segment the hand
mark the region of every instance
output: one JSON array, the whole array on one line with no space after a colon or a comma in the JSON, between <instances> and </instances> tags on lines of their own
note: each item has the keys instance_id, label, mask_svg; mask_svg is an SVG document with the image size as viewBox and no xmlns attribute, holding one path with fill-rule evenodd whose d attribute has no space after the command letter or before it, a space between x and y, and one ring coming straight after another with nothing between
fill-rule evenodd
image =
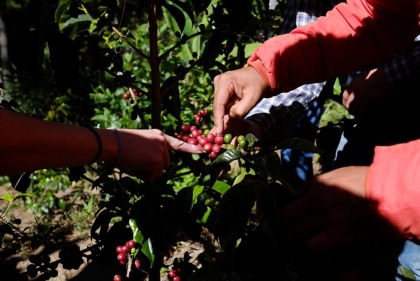
<instances>
[{"instance_id":1,"label":"hand","mask_svg":"<svg viewBox=\"0 0 420 281\"><path fill-rule=\"evenodd\" d=\"M214 122L214 131L217 133L224 133L225 129L224 124L224 118L226 115L232 118L244 117L264 96L270 88L269 86L253 67L246 67L234 71L230 71L217 76L214 78L215 96L213 104Z\"/></svg>"},{"instance_id":2,"label":"hand","mask_svg":"<svg viewBox=\"0 0 420 281\"><path fill-rule=\"evenodd\" d=\"M363 115L379 104L391 101L394 99L394 93L383 68L377 68L359 75L355 77L343 92L343 104L348 110L350 114L358 117Z\"/></svg>"},{"instance_id":3,"label":"hand","mask_svg":"<svg viewBox=\"0 0 420 281\"><path fill-rule=\"evenodd\" d=\"M146 130L137 130L119 129L122 138L123 148L123 154L120 165L120 168L132 171L132 174L144 180L151 180L162 175L164 169L168 167L170 164L169 150L173 150L188 153L193 153L197 154L202 152L202 148L198 146L192 145L165 134L161 131L156 129Z\"/></svg>"},{"instance_id":4,"label":"hand","mask_svg":"<svg viewBox=\"0 0 420 281\"><path fill-rule=\"evenodd\" d=\"M295 241L299 244L303 244L303 249L313 253L321 252L335 246L340 246L369 241L375 237L370 218L367 201L365 198L365 182L369 166L352 166L334 170L316 177L300 189L299 199L279 211L280 219L282 226L286 228L289 238Z\"/></svg>"}]
</instances>

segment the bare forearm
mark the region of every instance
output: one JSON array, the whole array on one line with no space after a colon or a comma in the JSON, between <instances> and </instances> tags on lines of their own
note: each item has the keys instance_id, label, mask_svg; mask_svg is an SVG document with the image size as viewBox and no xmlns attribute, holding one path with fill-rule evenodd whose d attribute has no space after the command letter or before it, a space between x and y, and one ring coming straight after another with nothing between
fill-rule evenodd
<instances>
[{"instance_id":1,"label":"bare forearm","mask_svg":"<svg viewBox=\"0 0 420 281\"><path fill-rule=\"evenodd\" d=\"M0 175L7 175L44 168L69 167L83 165L89 163L95 156L98 151L98 142L93 133L84 127L60 123L49 122L0 109L0 121L2 133L0 140ZM114 131L102 129L104 130L97 130L101 138L103 145L103 151L99 159L105 161L113 161L117 158L118 148L118 141Z\"/></svg>"}]
</instances>

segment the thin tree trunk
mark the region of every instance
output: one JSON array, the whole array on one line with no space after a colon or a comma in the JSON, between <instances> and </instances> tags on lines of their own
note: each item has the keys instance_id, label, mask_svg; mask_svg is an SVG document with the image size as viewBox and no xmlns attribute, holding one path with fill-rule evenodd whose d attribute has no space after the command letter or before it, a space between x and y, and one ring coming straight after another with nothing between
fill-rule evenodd
<instances>
[{"instance_id":1,"label":"thin tree trunk","mask_svg":"<svg viewBox=\"0 0 420 281\"><path fill-rule=\"evenodd\" d=\"M155 128L160 129L161 125L161 102L162 100L160 88L160 74L159 61L158 52L159 54L158 45L158 38L157 13L156 2L155 0L151 0L149 10L149 30L150 52L150 60L152 80L151 88L152 108L152 127Z\"/></svg>"}]
</instances>

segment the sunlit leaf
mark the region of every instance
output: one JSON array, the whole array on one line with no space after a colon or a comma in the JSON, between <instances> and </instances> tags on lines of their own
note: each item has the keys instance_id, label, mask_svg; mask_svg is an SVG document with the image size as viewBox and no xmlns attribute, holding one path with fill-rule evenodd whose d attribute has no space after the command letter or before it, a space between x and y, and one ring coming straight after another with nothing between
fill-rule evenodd
<instances>
[{"instance_id":1,"label":"sunlit leaf","mask_svg":"<svg viewBox=\"0 0 420 281\"><path fill-rule=\"evenodd\" d=\"M218 192L223 195L230 187L229 185L221 181L216 181L212 188L214 190Z\"/></svg>"}]
</instances>

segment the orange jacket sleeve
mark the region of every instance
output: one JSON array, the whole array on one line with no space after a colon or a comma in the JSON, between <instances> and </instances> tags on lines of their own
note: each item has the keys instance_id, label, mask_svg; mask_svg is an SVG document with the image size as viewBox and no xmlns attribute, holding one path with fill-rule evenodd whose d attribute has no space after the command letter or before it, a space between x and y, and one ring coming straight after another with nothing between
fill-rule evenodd
<instances>
[{"instance_id":1,"label":"orange jacket sleeve","mask_svg":"<svg viewBox=\"0 0 420 281\"><path fill-rule=\"evenodd\" d=\"M370 208L376 217L376 222L378 222L382 229L388 232L392 231L394 235L408 239L420 239L420 174L419 170L420 164L420 140L411 141L411 142L385 147L376 147L375 150L374 160L369 169L368 176L366 182L366 195L369 200Z\"/></svg>"},{"instance_id":2,"label":"orange jacket sleeve","mask_svg":"<svg viewBox=\"0 0 420 281\"><path fill-rule=\"evenodd\" d=\"M329 78L340 76L363 68L388 57L411 46L414 39L420 32L418 21L417 4L418 0L351 0L338 5L324 17L320 17L317 21L296 29L290 33L271 38L257 48L249 59L248 64L254 67L276 92L286 92L304 84L324 81Z\"/></svg>"}]
</instances>

